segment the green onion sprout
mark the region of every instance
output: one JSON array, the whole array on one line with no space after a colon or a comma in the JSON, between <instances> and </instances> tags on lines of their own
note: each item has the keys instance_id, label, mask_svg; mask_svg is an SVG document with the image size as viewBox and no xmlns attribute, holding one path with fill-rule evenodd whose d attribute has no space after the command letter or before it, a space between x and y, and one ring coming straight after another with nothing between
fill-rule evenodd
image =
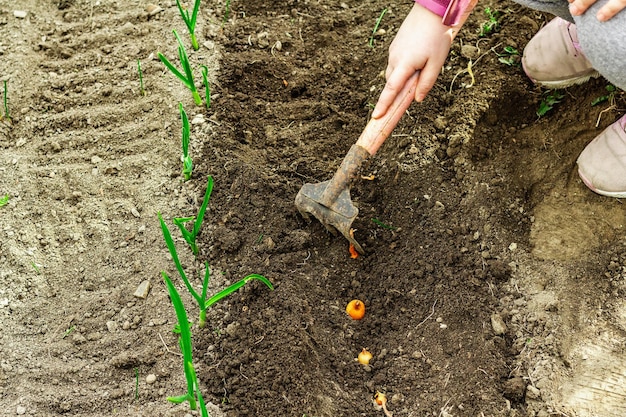
<instances>
[{"instance_id":1,"label":"green onion sprout","mask_svg":"<svg viewBox=\"0 0 626 417\"><path fill-rule=\"evenodd\" d=\"M201 0L195 0L195 1L191 17L188 10L183 9L179 0L176 0L179 12L187 27L190 34L193 49L198 51L199 47L198 42L195 35L195 31L196 21Z\"/></svg>"},{"instance_id":2,"label":"green onion sprout","mask_svg":"<svg viewBox=\"0 0 626 417\"><path fill-rule=\"evenodd\" d=\"M202 101L194 83L192 69L185 49L181 39L175 30L172 30L179 44L178 51L181 65L185 74L184 75L160 52L157 54L162 63L192 92L193 98L196 105L201 105Z\"/></svg>"},{"instance_id":3,"label":"green onion sprout","mask_svg":"<svg viewBox=\"0 0 626 417\"><path fill-rule=\"evenodd\" d=\"M188 151L190 138L190 128L188 118L186 112L184 111L182 103L179 103L179 109L181 117L182 123L182 148L183 156L182 154L183 169L182 174L183 172L184 181L187 181L191 178L193 170L193 163Z\"/></svg>"},{"instance_id":4,"label":"green onion sprout","mask_svg":"<svg viewBox=\"0 0 626 417\"><path fill-rule=\"evenodd\" d=\"M210 175L208 178L206 191L199 211L196 219L194 220L194 217L174 218L173 221L180 230L183 237L190 247L194 255L198 256L198 248L196 242L197 235L199 234L207 207L209 202L213 187L213 179ZM194 221L193 228L191 232L185 228L185 223L189 222Z\"/></svg>"},{"instance_id":5,"label":"green onion sprout","mask_svg":"<svg viewBox=\"0 0 626 417\"><path fill-rule=\"evenodd\" d=\"M207 111L210 107L211 103L211 90L210 85L208 81L208 69L204 64L201 68L202 78L203 76L203 82L205 86L205 91L206 99Z\"/></svg>"}]
</instances>

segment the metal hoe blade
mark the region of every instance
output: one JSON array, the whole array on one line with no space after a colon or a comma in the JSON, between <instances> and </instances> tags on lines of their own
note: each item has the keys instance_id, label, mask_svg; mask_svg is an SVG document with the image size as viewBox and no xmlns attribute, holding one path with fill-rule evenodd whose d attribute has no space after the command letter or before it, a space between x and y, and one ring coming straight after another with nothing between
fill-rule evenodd
<instances>
[{"instance_id":1,"label":"metal hoe blade","mask_svg":"<svg viewBox=\"0 0 626 417\"><path fill-rule=\"evenodd\" d=\"M356 144L350 148L341 165L331 180L315 184L305 184L297 194L295 202L296 207L305 219L309 219L308 214L312 214L330 231L334 234L338 231L351 242L359 253L365 253L361 246L354 238L351 232L351 226L359 211L353 204L351 200L349 186L352 179L356 174L360 166L370 155L367 150Z\"/></svg>"},{"instance_id":2,"label":"metal hoe blade","mask_svg":"<svg viewBox=\"0 0 626 417\"><path fill-rule=\"evenodd\" d=\"M353 222L358 214L358 210L352 203L348 187L344 188L330 207L328 207L320 203L322 195L331 181L326 181L318 184L305 184L296 196L295 204L301 215L308 220L310 213L321 222L330 232L334 234L338 231L353 244L356 250L361 254L365 253L360 244L355 240L350 231Z\"/></svg>"}]
</instances>

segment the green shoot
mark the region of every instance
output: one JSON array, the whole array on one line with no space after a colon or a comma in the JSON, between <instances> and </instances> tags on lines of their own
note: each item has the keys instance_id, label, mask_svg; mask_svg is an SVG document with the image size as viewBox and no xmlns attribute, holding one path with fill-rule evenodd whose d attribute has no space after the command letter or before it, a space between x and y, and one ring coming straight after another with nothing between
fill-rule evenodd
<instances>
[{"instance_id":1,"label":"green shoot","mask_svg":"<svg viewBox=\"0 0 626 417\"><path fill-rule=\"evenodd\" d=\"M210 107L211 103L211 90L210 85L208 81L208 69L204 64L201 68L202 75L203 79L203 82L205 86L205 91L206 99L207 111Z\"/></svg>"},{"instance_id":2,"label":"green shoot","mask_svg":"<svg viewBox=\"0 0 626 417\"><path fill-rule=\"evenodd\" d=\"M139 386L139 372L138 368L134 367L135 373L135 400L137 400L139 396L138 392Z\"/></svg>"},{"instance_id":3,"label":"green shoot","mask_svg":"<svg viewBox=\"0 0 626 417\"><path fill-rule=\"evenodd\" d=\"M10 121L10 117L8 105L8 93L7 80L4 80L4 91L3 95L4 111L4 118L5 118L9 121Z\"/></svg>"},{"instance_id":4,"label":"green shoot","mask_svg":"<svg viewBox=\"0 0 626 417\"><path fill-rule=\"evenodd\" d=\"M7 194L0 198L0 207L2 207L9 203L8 202L10 198L8 194Z\"/></svg>"},{"instance_id":5,"label":"green shoot","mask_svg":"<svg viewBox=\"0 0 626 417\"><path fill-rule=\"evenodd\" d=\"M36 262L31 261L31 265L38 275L39 274L41 273L40 270L39 266L35 263Z\"/></svg>"},{"instance_id":6,"label":"green shoot","mask_svg":"<svg viewBox=\"0 0 626 417\"><path fill-rule=\"evenodd\" d=\"M499 11L491 9L490 7L486 7L484 11L486 15L488 20L480 26L479 37L485 37L493 33L498 31L500 27L499 24L498 19L500 15Z\"/></svg>"},{"instance_id":7,"label":"green shoot","mask_svg":"<svg viewBox=\"0 0 626 417\"><path fill-rule=\"evenodd\" d=\"M273 286L267 278L258 274L251 274L207 299L207 295L210 273L208 262L205 262L205 275L203 281L202 293L200 294L192 287L182 267L173 241L169 230L160 213L158 215L165 241L171 256L184 283L191 295L197 302L200 309L198 326L202 329L206 324L206 310L212 305L229 295L243 286L251 280L258 280L262 282L273 291ZM181 327L181 336L184 331L184 327L189 327L189 323L185 321L185 325L179 320Z\"/></svg>"},{"instance_id":8,"label":"green shoot","mask_svg":"<svg viewBox=\"0 0 626 417\"><path fill-rule=\"evenodd\" d=\"M230 0L226 0L225 10L224 19L223 17L222 28L227 21L228 21L230 13L230 5L231 1Z\"/></svg>"},{"instance_id":9,"label":"green shoot","mask_svg":"<svg viewBox=\"0 0 626 417\"><path fill-rule=\"evenodd\" d=\"M615 99L616 88L614 85L610 84L605 87L607 94L596 98L591 102L591 106L595 106L602 103L607 102L608 102L612 103Z\"/></svg>"},{"instance_id":10,"label":"green shoot","mask_svg":"<svg viewBox=\"0 0 626 417\"><path fill-rule=\"evenodd\" d=\"M518 50L510 46L506 46L503 50L502 54L496 54L498 57L498 61L506 65L510 66L519 65L520 63L520 58Z\"/></svg>"},{"instance_id":11,"label":"green shoot","mask_svg":"<svg viewBox=\"0 0 626 417\"><path fill-rule=\"evenodd\" d=\"M179 57L185 76L173 65L170 62L163 54L159 52L158 56L161 61L176 77L180 79L183 84L192 92L193 98L196 105L201 105L202 101L194 83L193 74L185 48L176 30L172 30L177 40L179 45L178 49Z\"/></svg>"},{"instance_id":12,"label":"green shoot","mask_svg":"<svg viewBox=\"0 0 626 417\"><path fill-rule=\"evenodd\" d=\"M196 410L197 407L196 402L195 389L197 382L193 371L192 352L191 333L185 308L178 292L165 272L161 272L162 275L168 289L169 295L175 310L180 330L179 342L183 355L183 359L184 371L187 382L187 393L183 395L175 397L167 397L168 401L175 403L181 403L185 401L189 401L189 406L191 410Z\"/></svg>"},{"instance_id":13,"label":"green shoot","mask_svg":"<svg viewBox=\"0 0 626 417\"><path fill-rule=\"evenodd\" d=\"M554 90L553 92L549 92L546 94L544 94L544 97L540 103L536 113L539 118L543 116L554 107L554 105L558 103L565 97L562 92L558 90Z\"/></svg>"},{"instance_id":14,"label":"green shoot","mask_svg":"<svg viewBox=\"0 0 626 417\"><path fill-rule=\"evenodd\" d=\"M207 207L209 202L213 187L213 178L209 175L207 183L207 187L204 198L196 219L192 217L178 218L174 218L173 221L180 230L183 237L192 250L193 254L197 256L198 252L196 241L197 235L199 234ZM189 222L194 220L193 228L191 232L185 228L185 223Z\"/></svg>"},{"instance_id":15,"label":"green shoot","mask_svg":"<svg viewBox=\"0 0 626 417\"><path fill-rule=\"evenodd\" d=\"M182 123L182 148L183 156L182 154L183 169L182 174L183 172L184 181L187 181L191 178L193 170L193 163L191 158L188 152L190 136L190 128L188 119L187 115L184 110L182 103L179 103L179 109L181 117Z\"/></svg>"},{"instance_id":16,"label":"green shoot","mask_svg":"<svg viewBox=\"0 0 626 417\"><path fill-rule=\"evenodd\" d=\"M140 94L141 96L145 96L145 92L141 64L140 60L137 60L137 66L140 84Z\"/></svg>"},{"instance_id":17,"label":"green shoot","mask_svg":"<svg viewBox=\"0 0 626 417\"><path fill-rule=\"evenodd\" d=\"M388 9L386 7L381 13L376 21L374 28L373 28L371 36L369 40L369 46L373 48L374 37L379 28L380 25L382 20Z\"/></svg>"},{"instance_id":18,"label":"green shoot","mask_svg":"<svg viewBox=\"0 0 626 417\"><path fill-rule=\"evenodd\" d=\"M372 222L385 229L392 230L398 229L396 227L388 225L384 223L377 219L373 218L372 217Z\"/></svg>"},{"instance_id":19,"label":"green shoot","mask_svg":"<svg viewBox=\"0 0 626 417\"><path fill-rule=\"evenodd\" d=\"M75 330L75 326L71 326L71 327L67 329L64 333L62 337L62 339L64 339L68 336Z\"/></svg>"},{"instance_id":20,"label":"green shoot","mask_svg":"<svg viewBox=\"0 0 626 417\"><path fill-rule=\"evenodd\" d=\"M183 9L179 0L176 0L179 12L187 27L190 34L193 49L197 51L199 48L198 42L195 35L195 31L196 21L201 0L195 0L194 7L190 17L188 10Z\"/></svg>"}]
</instances>

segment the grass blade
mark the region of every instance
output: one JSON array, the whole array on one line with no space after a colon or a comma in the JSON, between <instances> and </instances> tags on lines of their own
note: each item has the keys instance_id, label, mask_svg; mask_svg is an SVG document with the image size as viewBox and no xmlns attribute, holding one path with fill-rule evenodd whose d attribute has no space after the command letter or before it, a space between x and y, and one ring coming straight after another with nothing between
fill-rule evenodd
<instances>
[{"instance_id":1,"label":"grass blade","mask_svg":"<svg viewBox=\"0 0 626 417\"><path fill-rule=\"evenodd\" d=\"M8 93L7 80L4 80L4 91L3 95L4 111L4 117L8 120L12 119L10 117L8 105Z\"/></svg>"},{"instance_id":2,"label":"grass blade","mask_svg":"<svg viewBox=\"0 0 626 417\"><path fill-rule=\"evenodd\" d=\"M370 37L368 45L373 48L374 37L381 23L383 18L387 11L386 7L381 13L378 18L372 31L371 37Z\"/></svg>"},{"instance_id":3,"label":"grass blade","mask_svg":"<svg viewBox=\"0 0 626 417\"><path fill-rule=\"evenodd\" d=\"M145 96L145 92L143 78L141 64L140 60L137 60L137 64L138 72L140 83L140 94L141 96Z\"/></svg>"}]
</instances>

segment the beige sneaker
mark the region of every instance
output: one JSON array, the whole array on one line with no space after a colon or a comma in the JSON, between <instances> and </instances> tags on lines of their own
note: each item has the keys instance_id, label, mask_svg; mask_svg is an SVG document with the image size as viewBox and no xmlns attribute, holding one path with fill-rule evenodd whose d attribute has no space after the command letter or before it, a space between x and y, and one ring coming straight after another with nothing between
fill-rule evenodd
<instances>
[{"instance_id":1,"label":"beige sneaker","mask_svg":"<svg viewBox=\"0 0 626 417\"><path fill-rule=\"evenodd\" d=\"M579 175L583 181L592 191L605 196L621 198L626 198L626 114L606 129L590 143L586 147L577 159Z\"/></svg>"},{"instance_id":2,"label":"beige sneaker","mask_svg":"<svg viewBox=\"0 0 626 417\"><path fill-rule=\"evenodd\" d=\"M595 70L580 49L575 25L559 17L552 20L539 31L529 42L525 47L522 59L522 65L529 78L535 83L550 89L562 88L576 84L584 83L592 77L596 77L600 74Z\"/></svg>"}]
</instances>

